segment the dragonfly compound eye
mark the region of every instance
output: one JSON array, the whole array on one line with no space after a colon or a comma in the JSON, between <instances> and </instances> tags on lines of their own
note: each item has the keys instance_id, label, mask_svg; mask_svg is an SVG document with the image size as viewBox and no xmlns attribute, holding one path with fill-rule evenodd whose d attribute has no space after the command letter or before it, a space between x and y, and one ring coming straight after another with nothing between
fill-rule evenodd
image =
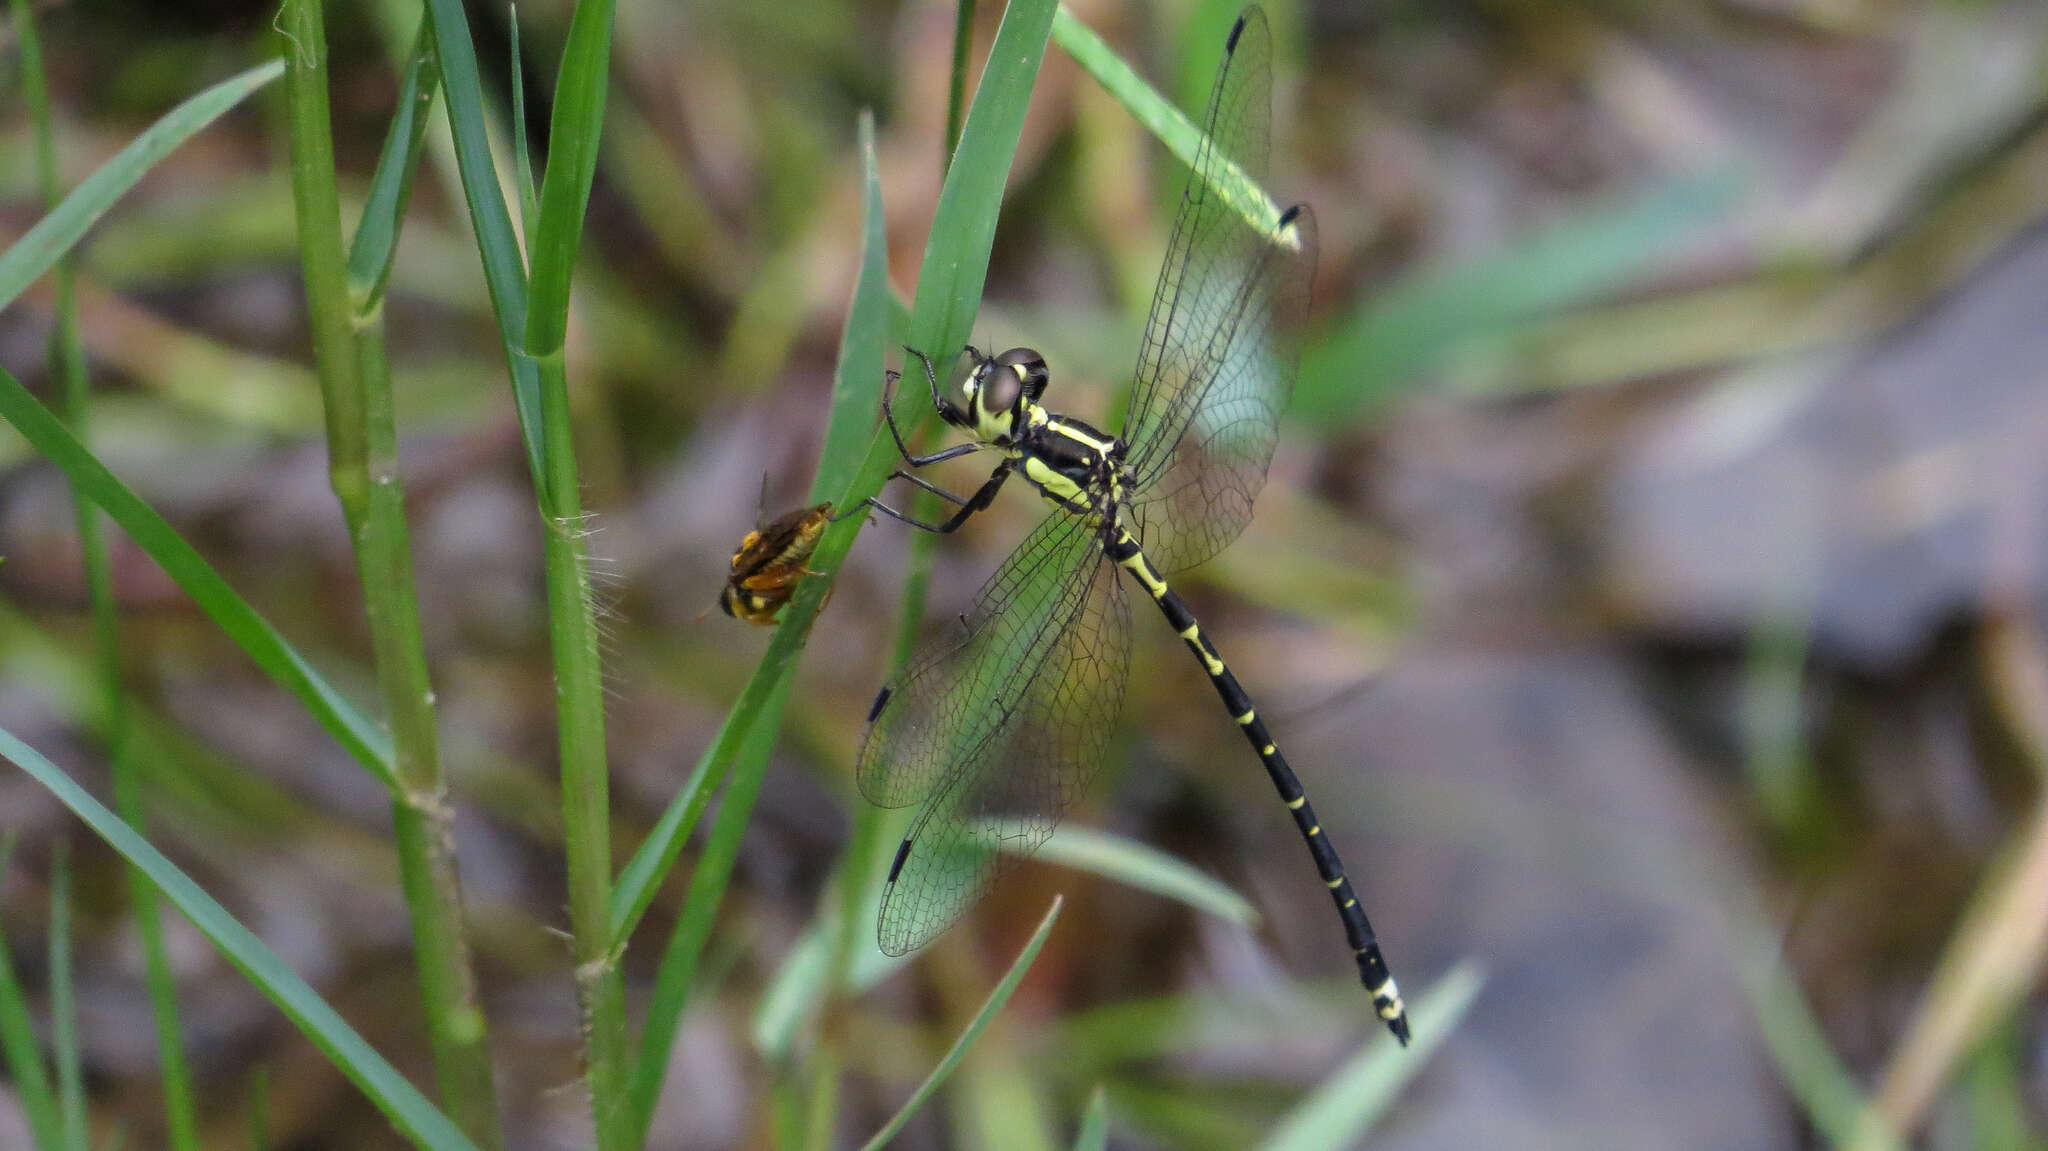
<instances>
[{"instance_id":1,"label":"dragonfly compound eye","mask_svg":"<svg viewBox=\"0 0 2048 1151\"><path fill-rule=\"evenodd\" d=\"M1038 402L1049 381L1049 374L1043 358L1034 349L1018 347L1008 350L994 358L996 367L992 373L1011 376L1021 384L1023 396L1033 402Z\"/></svg>"},{"instance_id":2,"label":"dragonfly compound eye","mask_svg":"<svg viewBox=\"0 0 2048 1151\"><path fill-rule=\"evenodd\" d=\"M1025 390L1023 380L1012 368L1002 363L999 358L975 373L980 380L979 394L982 410L991 415L1013 412Z\"/></svg>"}]
</instances>

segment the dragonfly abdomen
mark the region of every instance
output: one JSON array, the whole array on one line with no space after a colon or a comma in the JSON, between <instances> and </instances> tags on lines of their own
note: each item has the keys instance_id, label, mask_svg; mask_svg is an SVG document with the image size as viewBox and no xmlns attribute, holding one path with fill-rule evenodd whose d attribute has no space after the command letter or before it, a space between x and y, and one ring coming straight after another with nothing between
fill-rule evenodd
<instances>
[{"instance_id":1,"label":"dragonfly abdomen","mask_svg":"<svg viewBox=\"0 0 2048 1151\"><path fill-rule=\"evenodd\" d=\"M1153 568L1129 530L1119 527L1104 554L1135 577L1202 665L1224 705L1253 748L1290 813L1337 908L1363 983L1379 1016L1404 1044L1409 1040L1409 1028L1401 995L1381 952L1373 930L1336 851L1323 830L1299 780L1272 737L1248 695L1205 635L1189 607Z\"/></svg>"}]
</instances>

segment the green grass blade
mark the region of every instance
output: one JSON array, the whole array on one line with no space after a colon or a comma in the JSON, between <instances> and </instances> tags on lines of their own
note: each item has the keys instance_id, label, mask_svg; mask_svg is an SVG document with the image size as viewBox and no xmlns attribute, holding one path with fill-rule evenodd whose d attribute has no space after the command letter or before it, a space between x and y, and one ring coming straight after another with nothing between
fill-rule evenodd
<instances>
[{"instance_id":1,"label":"green grass blade","mask_svg":"<svg viewBox=\"0 0 2048 1151\"><path fill-rule=\"evenodd\" d=\"M1377 1026L1363 1048L1285 1117L1262 1146L1265 1151L1335 1151L1358 1146L1364 1135L1408 1081L1421 1069L1430 1053L1447 1038L1470 1009L1485 981L1479 965L1469 961L1460 964L1412 1002L1410 1014L1415 1028L1412 1048L1404 1050Z\"/></svg>"},{"instance_id":2,"label":"green grass blade","mask_svg":"<svg viewBox=\"0 0 2048 1151\"><path fill-rule=\"evenodd\" d=\"M1546 229L1498 254L1438 271L1422 273L1358 305L1350 314L1328 323L1304 349L1291 414L1305 420L1343 419L1421 383L1420 377L1462 347L1529 320L1616 289L1694 236L1695 230L1737 203L1745 182L1738 171L1725 169L1705 175L1680 178L1626 205L1593 210Z\"/></svg>"},{"instance_id":3,"label":"green grass blade","mask_svg":"<svg viewBox=\"0 0 2048 1151\"><path fill-rule=\"evenodd\" d=\"M531 472L538 479L546 474L541 442L543 424L538 367L532 360L516 353L524 346L528 307L527 271L515 231L502 196L492 157L477 62L461 0L425 0L440 58L442 78L459 173L511 377L514 401Z\"/></svg>"},{"instance_id":4,"label":"green grass blade","mask_svg":"<svg viewBox=\"0 0 2048 1151\"><path fill-rule=\"evenodd\" d=\"M1052 38L1146 129L1162 142L1185 165L1192 169L1203 139L1203 132L1166 98L1133 71L1107 44L1062 4L1053 23ZM1274 235L1282 209L1255 180L1231 160L1202 175L1215 177L1211 186L1220 199L1262 234Z\"/></svg>"},{"instance_id":5,"label":"green grass blade","mask_svg":"<svg viewBox=\"0 0 2048 1151\"><path fill-rule=\"evenodd\" d=\"M133 754L132 733L122 675L122 646L111 567L100 510L73 488L72 500L91 621L107 752L118 809L130 826L141 828L146 817ZM126 868L126 889L145 963L145 980L152 1010L166 1118L166 1144L175 1151L198 1151L197 1110L181 1042L175 981L165 944L158 894L138 870ZM78 327L73 267L77 253L68 251L57 263L54 275L55 320L50 347L51 373L62 380L65 418L81 440L89 443L91 397L86 359ZM40 43L29 0L13 0L14 25L21 44L24 90L35 132L37 167L45 211L54 212L63 204L54 125Z\"/></svg>"},{"instance_id":6,"label":"green grass blade","mask_svg":"<svg viewBox=\"0 0 2048 1151\"><path fill-rule=\"evenodd\" d=\"M1195 909L1248 928L1256 927L1260 918L1250 902L1222 882L1175 857L1133 840L1090 828L1063 824L1033 854L1034 859L1076 868L1186 904Z\"/></svg>"},{"instance_id":7,"label":"green grass blade","mask_svg":"<svg viewBox=\"0 0 2048 1151\"><path fill-rule=\"evenodd\" d=\"M0 416L14 426L32 445L66 474L76 490L103 509L271 678L298 697L318 722L362 765L388 786L394 779L389 736L345 698L240 597L172 527L123 484L11 375L0 369Z\"/></svg>"},{"instance_id":8,"label":"green grass blade","mask_svg":"<svg viewBox=\"0 0 2048 1151\"><path fill-rule=\"evenodd\" d=\"M841 334L835 386L825 441L811 491L812 502L838 496L854 481L865 449L876 434L885 350L885 331L891 298L888 284L886 218L882 201L872 111L863 110L858 121L858 146L861 158L864 211L860 269Z\"/></svg>"},{"instance_id":9,"label":"green grass blade","mask_svg":"<svg viewBox=\"0 0 2048 1151\"><path fill-rule=\"evenodd\" d=\"M799 1027L817 1003L823 1000L829 981L833 944L826 929L834 925L821 913L797 939L758 1000L750 1025L750 1036L755 1049L767 1063L779 1063L789 1055Z\"/></svg>"},{"instance_id":10,"label":"green grass blade","mask_svg":"<svg viewBox=\"0 0 2048 1151\"><path fill-rule=\"evenodd\" d=\"M538 222L538 204L526 115L523 53L521 47L517 6L508 3L508 77L516 184L520 200L520 218L524 227L528 251L532 251L534 240L533 230Z\"/></svg>"},{"instance_id":11,"label":"green grass blade","mask_svg":"<svg viewBox=\"0 0 2048 1151\"><path fill-rule=\"evenodd\" d=\"M399 98L371 182L368 198L351 240L348 262L348 294L356 316L370 315L381 305L440 83L439 55L427 16L423 12L401 83Z\"/></svg>"},{"instance_id":12,"label":"green grass blade","mask_svg":"<svg viewBox=\"0 0 2048 1151\"><path fill-rule=\"evenodd\" d=\"M606 94L613 5L609 0L577 0L572 17L555 93L531 259L528 309L523 345L530 355L546 358L562 349L567 328L571 282L599 152Z\"/></svg>"},{"instance_id":13,"label":"green grass blade","mask_svg":"<svg viewBox=\"0 0 2048 1151\"><path fill-rule=\"evenodd\" d=\"M937 1091L957 1068L967 1052L1003 1007L1022 980L1048 937L1062 907L1063 899L1057 896L1036 930L978 1012L937 1065L890 1120L863 1147L863 1151L876 1151L888 1143Z\"/></svg>"},{"instance_id":14,"label":"green grass blade","mask_svg":"<svg viewBox=\"0 0 2048 1151\"><path fill-rule=\"evenodd\" d=\"M1737 972L1768 1051L1788 1092L1796 1099L1823 1140L1829 1145L1871 1151L1899 1151L1908 1145L1889 1127L1835 1052L1779 950L1762 925L1745 925L1738 934Z\"/></svg>"},{"instance_id":15,"label":"green grass blade","mask_svg":"<svg viewBox=\"0 0 2048 1151\"><path fill-rule=\"evenodd\" d=\"M0 1055L4 1055L12 1089L24 1115L38 1151L64 1151L65 1121L49 1083L49 1075L36 1044L35 1029L27 1000L15 971L4 931L4 920L0 920ZM0 845L0 880L4 880L7 862L12 855L16 836L10 831Z\"/></svg>"},{"instance_id":16,"label":"green grass blade","mask_svg":"<svg viewBox=\"0 0 2048 1151\"><path fill-rule=\"evenodd\" d=\"M284 62L272 60L209 87L165 114L77 187L61 203L0 256L0 309L4 309L69 251L97 219L171 151L261 87L283 74Z\"/></svg>"},{"instance_id":17,"label":"green grass blade","mask_svg":"<svg viewBox=\"0 0 2048 1151\"><path fill-rule=\"evenodd\" d=\"M379 1108L405 1137L432 1151L475 1151L467 1139L278 957L155 848L36 751L5 730L0 730L0 756L13 762L58 799L128 861L144 870L160 890L212 944L297 1026L311 1042Z\"/></svg>"},{"instance_id":18,"label":"green grass blade","mask_svg":"<svg viewBox=\"0 0 2048 1151\"><path fill-rule=\"evenodd\" d=\"M1106 1151L1108 1132L1108 1105L1106 1091L1099 1084L1093 1091L1075 1140L1074 1151Z\"/></svg>"},{"instance_id":19,"label":"green grass blade","mask_svg":"<svg viewBox=\"0 0 2048 1151\"><path fill-rule=\"evenodd\" d=\"M945 150L941 170L941 178L950 165L961 134L962 116L965 106L966 85L976 6L975 0L956 0L955 25L948 90L947 113L943 145Z\"/></svg>"},{"instance_id":20,"label":"green grass blade","mask_svg":"<svg viewBox=\"0 0 2048 1151\"><path fill-rule=\"evenodd\" d=\"M862 115L860 135L865 191L862 263L843 330L834 391L820 463L810 492L813 503L838 495L854 482L876 437L882 383L884 326L891 301L887 283L885 219L882 209L871 115ZM729 772L746 725L760 715L759 704L747 708L745 692L689 778L620 875L611 895L614 939L628 939L708 803ZM809 627L792 604L779 631ZM820 571L834 571L838 561L817 557L812 566ZM759 668L747 691L764 690L767 682ZM801 638L783 645L793 653ZM769 649L774 656L780 633Z\"/></svg>"},{"instance_id":21,"label":"green grass blade","mask_svg":"<svg viewBox=\"0 0 2048 1151\"><path fill-rule=\"evenodd\" d=\"M941 191L920 272L913 311L912 343L936 357L943 357L966 343L981 299L999 208L1028 105L1057 6L1054 0L1013 0L1006 8Z\"/></svg>"},{"instance_id":22,"label":"green grass blade","mask_svg":"<svg viewBox=\"0 0 2048 1151\"><path fill-rule=\"evenodd\" d=\"M919 287L912 329L933 346L964 342L979 303L1003 189L1051 22L1052 0L1018 0L1008 8L962 134L961 144L940 198ZM803 583L708 755L707 786L729 773L734 795L757 787L787 696L789 678L824 596L863 521L856 515L827 531L809 565L824 576ZM874 399L860 400L836 394L827 440L832 449L821 462L814 494L831 492L822 480L849 472L842 461L852 457L863 436L838 430L849 423L866 434L867 451L835 505L848 508L876 490L893 465L895 450L873 415L881 384L879 356L872 366L854 362L866 352L843 350L838 389L857 390ZM666 1045L648 1041L635 1076L637 1100L665 1071ZM622 883L612 902L615 920L639 904L642 896ZM650 866L627 869L651 884L659 882L665 869ZM650 841L639 853L660 858L672 846ZM873 295L876 280L864 272L856 297ZM855 301L863 324L874 313ZM679 930L670 950L689 941ZM742 753L743 743L759 750Z\"/></svg>"},{"instance_id":23,"label":"green grass blade","mask_svg":"<svg viewBox=\"0 0 2048 1151\"><path fill-rule=\"evenodd\" d=\"M49 992L53 1060L56 1070L58 1101L65 1145L73 1151L89 1151L89 1145L82 1055L78 1037L72 937L72 873L67 842L61 838L55 843L51 862L50 905L47 938Z\"/></svg>"},{"instance_id":24,"label":"green grass blade","mask_svg":"<svg viewBox=\"0 0 2048 1151\"><path fill-rule=\"evenodd\" d=\"M549 622L556 681L564 837L572 943L584 1013L584 1067L600 1151L623 1151L634 1145L624 999L611 913L611 836L604 724L604 686L588 566L564 354L573 275L601 141L613 16L612 0L578 0L574 7L556 85L532 248L526 319L515 361L529 361L536 369L541 418L539 470L533 475L544 519Z\"/></svg>"}]
</instances>

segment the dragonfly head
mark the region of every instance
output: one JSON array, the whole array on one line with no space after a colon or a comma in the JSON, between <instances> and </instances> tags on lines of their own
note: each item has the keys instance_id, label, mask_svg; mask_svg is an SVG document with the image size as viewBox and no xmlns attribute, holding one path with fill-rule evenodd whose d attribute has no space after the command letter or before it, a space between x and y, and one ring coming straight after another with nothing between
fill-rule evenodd
<instances>
[{"instance_id":1,"label":"dragonfly head","mask_svg":"<svg viewBox=\"0 0 2048 1151\"><path fill-rule=\"evenodd\" d=\"M1013 348L994 356L985 356L970 345L966 350L974 359L974 366L962 385L964 423L984 440L1006 440L1016 431L1028 425L1027 409L1037 403L1049 380L1049 373L1041 355L1030 348Z\"/></svg>"}]
</instances>

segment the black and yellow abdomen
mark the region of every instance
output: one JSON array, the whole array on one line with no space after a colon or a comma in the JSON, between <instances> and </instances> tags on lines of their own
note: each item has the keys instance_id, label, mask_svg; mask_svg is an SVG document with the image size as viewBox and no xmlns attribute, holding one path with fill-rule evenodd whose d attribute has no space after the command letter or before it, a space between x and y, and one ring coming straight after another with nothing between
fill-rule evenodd
<instances>
[{"instance_id":1,"label":"black and yellow abdomen","mask_svg":"<svg viewBox=\"0 0 2048 1151\"><path fill-rule=\"evenodd\" d=\"M1404 1044L1410 1039L1404 1003L1378 945L1374 931L1344 871L1342 862L1319 822L1301 784L1257 712L1254 704L1204 633L1188 606L1154 570L1134 537L1121 526L1105 548L1106 556L1136 578L1201 664L1229 714L1250 743L1296 823L1319 873L1337 908L1363 984L1371 996L1378 1015Z\"/></svg>"}]
</instances>

